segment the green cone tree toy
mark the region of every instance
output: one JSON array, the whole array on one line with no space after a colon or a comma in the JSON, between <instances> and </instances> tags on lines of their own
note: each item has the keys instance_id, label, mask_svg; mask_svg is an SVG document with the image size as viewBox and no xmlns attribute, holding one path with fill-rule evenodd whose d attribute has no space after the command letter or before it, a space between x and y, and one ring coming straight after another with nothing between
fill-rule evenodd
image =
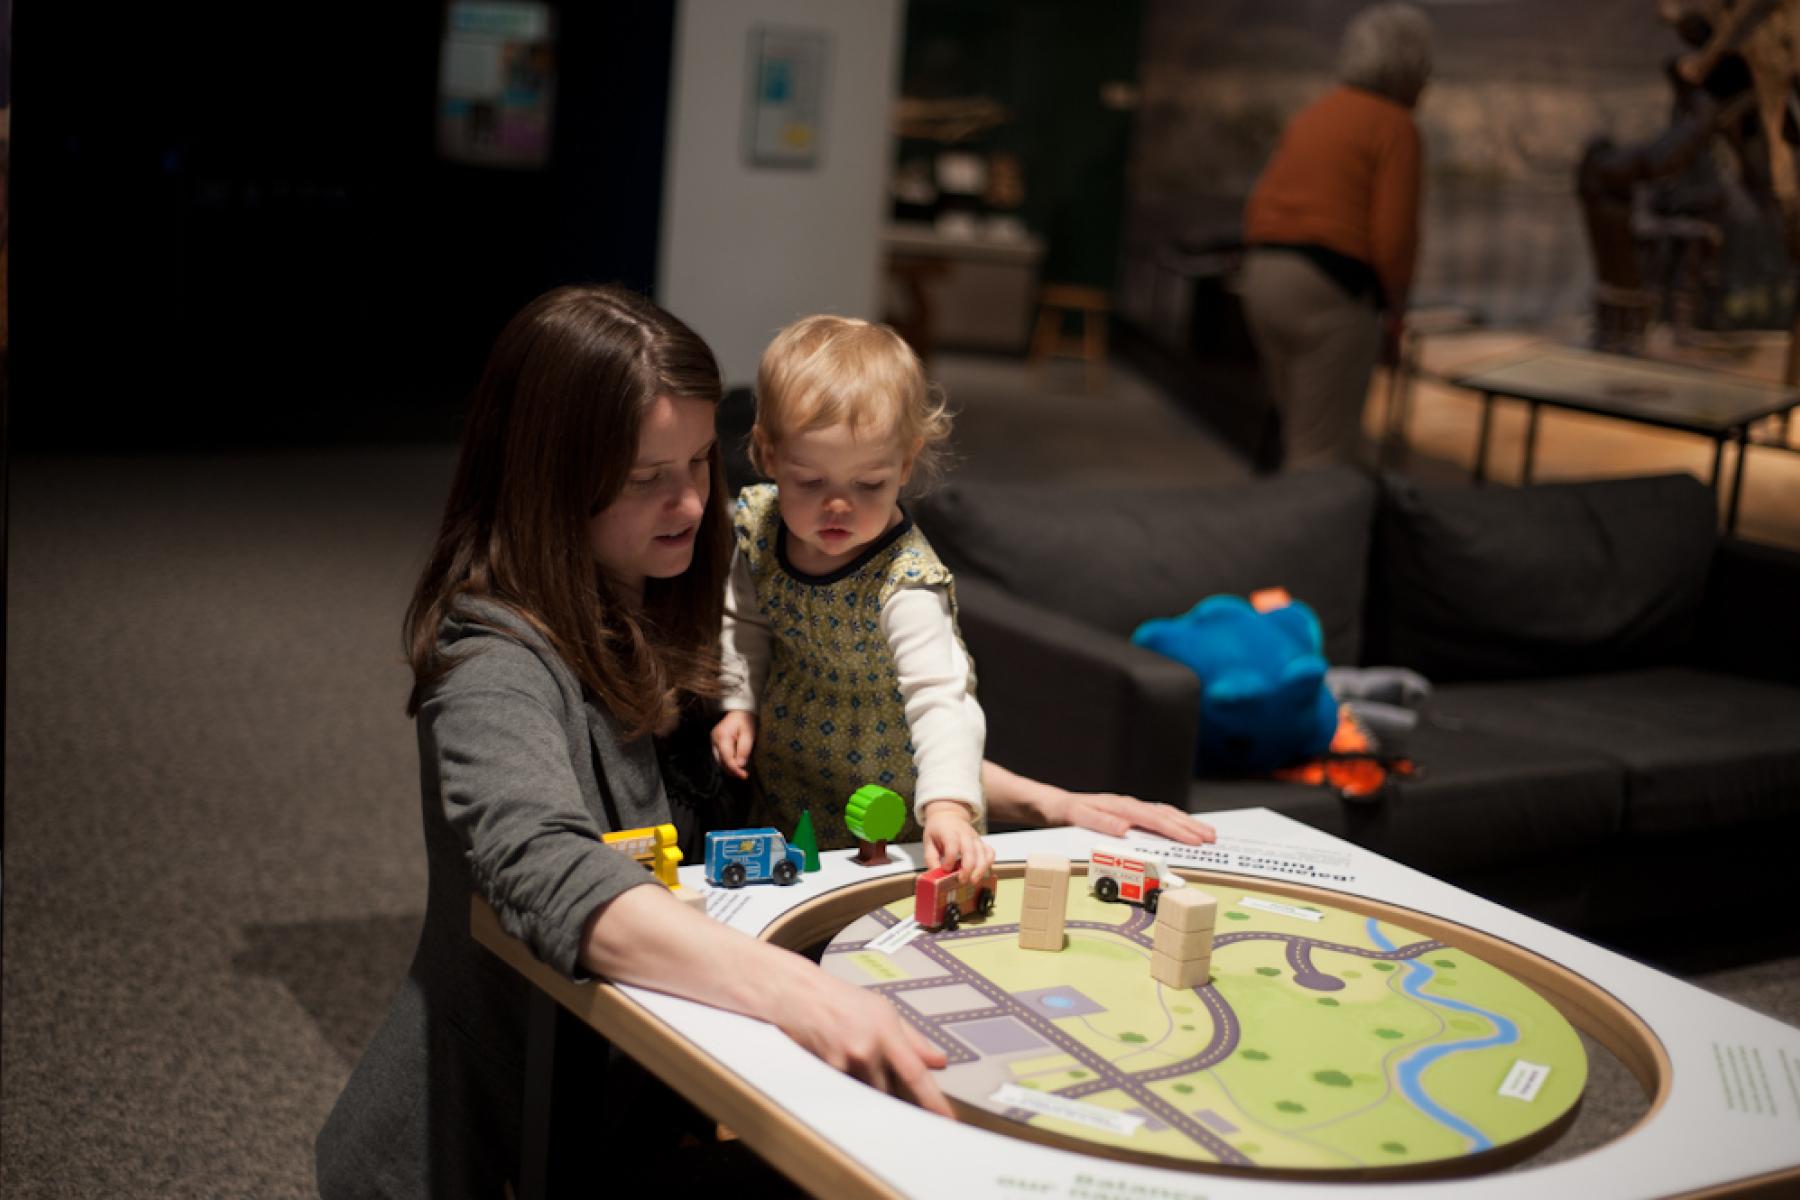
<instances>
[{"instance_id":1,"label":"green cone tree toy","mask_svg":"<svg viewBox=\"0 0 1800 1200\"><path fill-rule=\"evenodd\" d=\"M804 858L803 871L809 873L818 871L820 867L820 859L816 836L809 810L804 810L789 843L803 850Z\"/></svg>"}]
</instances>

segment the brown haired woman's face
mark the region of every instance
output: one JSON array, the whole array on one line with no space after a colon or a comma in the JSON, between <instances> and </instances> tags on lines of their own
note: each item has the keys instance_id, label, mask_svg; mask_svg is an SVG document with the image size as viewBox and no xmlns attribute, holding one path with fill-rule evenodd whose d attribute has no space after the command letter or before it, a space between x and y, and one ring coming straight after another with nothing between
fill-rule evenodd
<instances>
[{"instance_id":1,"label":"brown haired woman's face","mask_svg":"<svg viewBox=\"0 0 1800 1200\"><path fill-rule=\"evenodd\" d=\"M710 496L710 453L715 439L713 404L704 399L658 396L645 412L637 452L625 485L615 500L590 519L589 540L598 565L616 585L641 595L645 579L676 577L690 566L700 520Z\"/></svg>"}]
</instances>

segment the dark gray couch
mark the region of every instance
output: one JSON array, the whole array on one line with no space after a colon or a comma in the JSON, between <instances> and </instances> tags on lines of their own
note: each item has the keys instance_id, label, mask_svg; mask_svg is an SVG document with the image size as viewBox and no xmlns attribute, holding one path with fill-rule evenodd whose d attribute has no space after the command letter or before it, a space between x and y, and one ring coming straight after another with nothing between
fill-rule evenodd
<instances>
[{"instance_id":1,"label":"dark gray couch","mask_svg":"<svg viewBox=\"0 0 1800 1200\"><path fill-rule=\"evenodd\" d=\"M1695 916L1710 905L1762 915L1800 900L1800 555L1717 536L1713 493L1686 475L1531 487L1426 491L1344 469L1223 487L1080 490L1044 485L948 484L915 507L920 523L957 575L962 631L976 658L994 760L1072 787L1126 791L1199 811L1259 804L1558 923L1595 932ZM1411 746L1420 770L1373 802L1347 802L1325 788L1257 779L1194 779L1199 680L1183 666L1129 644L1128 633L1145 618L1180 614L1205 595L1281 585L1318 611L1331 663L1410 666L1434 681L1434 698Z\"/></svg>"}]
</instances>

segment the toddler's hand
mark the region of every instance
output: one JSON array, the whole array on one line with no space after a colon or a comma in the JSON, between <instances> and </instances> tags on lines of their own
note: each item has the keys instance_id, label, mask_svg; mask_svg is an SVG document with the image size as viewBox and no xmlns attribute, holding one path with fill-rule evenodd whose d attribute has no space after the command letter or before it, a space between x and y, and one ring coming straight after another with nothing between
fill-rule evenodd
<instances>
[{"instance_id":1,"label":"toddler's hand","mask_svg":"<svg viewBox=\"0 0 1800 1200\"><path fill-rule=\"evenodd\" d=\"M923 844L927 868L950 862L958 863L958 874L967 882L978 883L989 874L996 852L975 831L970 808L959 800L930 801L924 808Z\"/></svg>"},{"instance_id":2,"label":"toddler's hand","mask_svg":"<svg viewBox=\"0 0 1800 1200\"><path fill-rule=\"evenodd\" d=\"M757 716L753 713L735 709L726 713L715 726L711 734L711 741L715 759L727 772L739 779L747 779L747 765L755 742L757 730Z\"/></svg>"}]
</instances>

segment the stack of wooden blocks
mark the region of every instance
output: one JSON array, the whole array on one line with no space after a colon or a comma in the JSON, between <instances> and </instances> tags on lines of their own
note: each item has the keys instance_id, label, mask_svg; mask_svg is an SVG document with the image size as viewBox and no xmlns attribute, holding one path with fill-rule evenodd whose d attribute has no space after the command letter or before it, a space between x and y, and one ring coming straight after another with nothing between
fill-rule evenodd
<instances>
[{"instance_id":1,"label":"stack of wooden blocks","mask_svg":"<svg viewBox=\"0 0 1800 1200\"><path fill-rule=\"evenodd\" d=\"M1151 974L1158 982L1177 988L1196 988L1208 983L1217 909L1215 897L1190 886L1161 892L1154 930Z\"/></svg>"},{"instance_id":2,"label":"stack of wooden blocks","mask_svg":"<svg viewBox=\"0 0 1800 1200\"><path fill-rule=\"evenodd\" d=\"M1025 873L1025 889L1019 928L1019 944L1021 948L1057 952L1063 949L1066 907L1071 869L1069 860L1062 856L1038 853L1028 856Z\"/></svg>"}]
</instances>

